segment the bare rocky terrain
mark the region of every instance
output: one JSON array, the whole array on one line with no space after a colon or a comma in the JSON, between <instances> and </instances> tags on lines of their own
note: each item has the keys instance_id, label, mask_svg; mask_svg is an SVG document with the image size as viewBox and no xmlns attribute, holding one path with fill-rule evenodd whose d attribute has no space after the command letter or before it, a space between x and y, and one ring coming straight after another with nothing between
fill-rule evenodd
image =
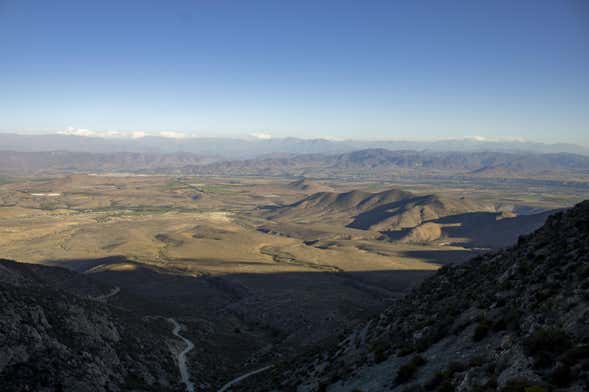
<instances>
[{"instance_id":1,"label":"bare rocky terrain","mask_svg":"<svg viewBox=\"0 0 589 392\"><path fill-rule=\"evenodd\" d=\"M171 336L165 323L145 322L140 315L118 307L111 306L99 296L108 292L108 286L97 283L88 277L59 268L31 265L0 259L0 374L0 386L3 391L94 391L98 392L115 391L177 391L181 389L178 383L178 370L168 346Z\"/></svg>"}]
</instances>

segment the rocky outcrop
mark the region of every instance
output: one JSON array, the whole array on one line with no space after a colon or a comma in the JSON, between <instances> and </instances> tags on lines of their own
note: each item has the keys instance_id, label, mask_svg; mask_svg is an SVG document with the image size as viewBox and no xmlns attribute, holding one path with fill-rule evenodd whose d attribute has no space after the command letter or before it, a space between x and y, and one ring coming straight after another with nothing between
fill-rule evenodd
<instances>
[{"instance_id":1,"label":"rocky outcrop","mask_svg":"<svg viewBox=\"0 0 589 392\"><path fill-rule=\"evenodd\" d=\"M589 389L589 200L567 211L552 215L541 229L527 236L521 237L515 247L478 257L465 264L444 267L409 294L396 302L379 316L341 339L337 345L274 370L274 375L265 386L259 379L249 385L249 390L348 391L514 391L526 392L557 391L583 391Z\"/></svg>"},{"instance_id":2,"label":"rocky outcrop","mask_svg":"<svg viewBox=\"0 0 589 392\"><path fill-rule=\"evenodd\" d=\"M153 322L145 323L136 315L92 299L90 295L100 288L100 284L92 283L89 278L63 269L18 263L2 260L0 264L0 391L85 391L176 391L181 389L178 383L179 375L174 359L166 344L165 338L170 326L166 325L160 329Z\"/></svg>"}]
</instances>

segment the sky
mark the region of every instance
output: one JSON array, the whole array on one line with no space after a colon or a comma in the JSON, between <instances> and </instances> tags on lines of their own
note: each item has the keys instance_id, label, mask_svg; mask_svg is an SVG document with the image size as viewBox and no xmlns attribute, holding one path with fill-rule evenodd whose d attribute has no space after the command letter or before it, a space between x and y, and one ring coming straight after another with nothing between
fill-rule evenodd
<instances>
[{"instance_id":1,"label":"sky","mask_svg":"<svg viewBox=\"0 0 589 392\"><path fill-rule=\"evenodd\" d=\"M516 139L589 145L589 3L585 0L530 0L398 1L298 0L294 1L152 0L0 0L0 131L45 133L61 131L145 134L165 132L170 135L280 137L423 140L474 137L502 140Z\"/></svg>"}]
</instances>

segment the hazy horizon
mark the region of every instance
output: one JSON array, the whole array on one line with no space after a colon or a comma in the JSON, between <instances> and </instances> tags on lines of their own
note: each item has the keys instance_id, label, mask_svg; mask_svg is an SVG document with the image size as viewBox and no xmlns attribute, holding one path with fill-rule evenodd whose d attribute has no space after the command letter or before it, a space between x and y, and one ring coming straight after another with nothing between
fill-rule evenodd
<instances>
[{"instance_id":1,"label":"hazy horizon","mask_svg":"<svg viewBox=\"0 0 589 392\"><path fill-rule=\"evenodd\" d=\"M292 139L308 141L319 140L333 142L357 142L420 143L464 142L497 144L508 143L555 145L567 145L588 148L589 144L560 141L549 142L519 137L504 137L492 138L476 135L471 135L452 137L429 138L409 137L355 137L343 138L327 136L308 137L295 135L285 135L275 136L269 133L256 132L239 134L195 134L178 131L155 131L151 132L139 131L118 131L111 130L103 131L97 130L68 128L64 130L37 131L33 130L24 131L0 130L0 134L28 136L71 136L95 138L118 140L138 140L148 137L156 137L168 139L212 139L229 140L233 139L255 141L285 140Z\"/></svg>"}]
</instances>

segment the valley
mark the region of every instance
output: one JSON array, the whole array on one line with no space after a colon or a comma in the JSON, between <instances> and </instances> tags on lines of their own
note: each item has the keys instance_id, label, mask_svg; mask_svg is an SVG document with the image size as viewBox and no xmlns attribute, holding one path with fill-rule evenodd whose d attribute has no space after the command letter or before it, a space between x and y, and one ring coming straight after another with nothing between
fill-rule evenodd
<instances>
[{"instance_id":1,"label":"valley","mask_svg":"<svg viewBox=\"0 0 589 392\"><path fill-rule=\"evenodd\" d=\"M516 187L478 188L469 183L442 185L425 181L408 182L325 180L285 177L238 177L113 173L71 173L47 176L13 177L0 186L0 258L69 269L107 286L94 297L112 306L137 313L137 318L147 320L156 315L174 320L183 327L176 351L184 354L191 381L198 389L215 390L237 378L332 343L334 339L380 311L445 264L458 264L475 256L514 243L519 236L539 228L549 214L589 196L577 190L532 192ZM187 350L189 340L195 347Z\"/></svg>"}]
</instances>

